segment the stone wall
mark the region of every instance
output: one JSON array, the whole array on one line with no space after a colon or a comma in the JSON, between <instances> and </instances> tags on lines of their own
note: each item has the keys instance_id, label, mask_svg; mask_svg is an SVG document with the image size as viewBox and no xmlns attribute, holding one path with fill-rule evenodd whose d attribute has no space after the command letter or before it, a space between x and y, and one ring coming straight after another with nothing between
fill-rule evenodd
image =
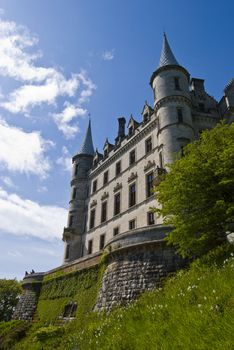
<instances>
[{"instance_id":1,"label":"stone wall","mask_svg":"<svg viewBox=\"0 0 234 350\"><path fill-rule=\"evenodd\" d=\"M175 271L185 265L185 263L177 254L176 256L174 249L167 247L163 240L159 240L155 242L150 242L132 247L122 248L112 253L110 253L108 265L103 278L102 283L96 303L95 310L100 311L104 310L108 311L115 306L125 305L134 300L143 292L158 287L162 286L162 279L170 273Z\"/></svg>"},{"instance_id":2,"label":"stone wall","mask_svg":"<svg viewBox=\"0 0 234 350\"><path fill-rule=\"evenodd\" d=\"M13 315L12 319L18 320L22 320L31 321L36 310L38 298L40 293L41 285L43 278L44 274L42 273L32 273L34 274L27 275L25 276L22 284L23 290L23 292L20 298Z\"/></svg>"}]
</instances>

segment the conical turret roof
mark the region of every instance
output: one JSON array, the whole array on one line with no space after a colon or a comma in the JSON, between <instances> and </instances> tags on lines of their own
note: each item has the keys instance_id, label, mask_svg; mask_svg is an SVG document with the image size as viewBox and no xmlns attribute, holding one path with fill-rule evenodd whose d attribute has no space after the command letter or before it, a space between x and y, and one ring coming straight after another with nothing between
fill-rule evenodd
<instances>
[{"instance_id":1,"label":"conical turret roof","mask_svg":"<svg viewBox=\"0 0 234 350\"><path fill-rule=\"evenodd\" d=\"M165 33L164 32L163 44L161 52L161 54L158 68L160 68L164 66L171 65L178 65L179 67L179 64L176 59L171 49L169 44Z\"/></svg>"},{"instance_id":2,"label":"conical turret roof","mask_svg":"<svg viewBox=\"0 0 234 350\"><path fill-rule=\"evenodd\" d=\"M94 148L93 143L91 129L91 122L89 119L89 122L84 139L80 149L78 153L80 154L91 155L93 156L95 152L94 153Z\"/></svg>"}]
</instances>

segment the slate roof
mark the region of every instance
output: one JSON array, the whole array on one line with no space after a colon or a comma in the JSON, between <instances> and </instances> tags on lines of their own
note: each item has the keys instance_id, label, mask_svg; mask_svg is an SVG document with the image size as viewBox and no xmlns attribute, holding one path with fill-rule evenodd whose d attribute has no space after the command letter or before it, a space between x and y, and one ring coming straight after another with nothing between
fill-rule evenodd
<instances>
[{"instance_id":1,"label":"slate roof","mask_svg":"<svg viewBox=\"0 0 234 350\"><path fill-rule=\"evenodd\" d=\"M171 65L179 65L179 64L176 59L170 47L165 33L164 34L163 44L162 49L159 64L158 68L160 68L164 66Z\"/></svg>"},{"instance_id":2,"label":"slate roof","mask_svg":"<svg viewBox=\"0 0 234 350\"><path fill-rule=\"evenodd\" d=\"M95 152L94 149L92 137L91 128L91 122L89 119L89 122L84 139L80 149L78 153L80 154L91 155L93 156Z\"/></svg>"}]
</instances>

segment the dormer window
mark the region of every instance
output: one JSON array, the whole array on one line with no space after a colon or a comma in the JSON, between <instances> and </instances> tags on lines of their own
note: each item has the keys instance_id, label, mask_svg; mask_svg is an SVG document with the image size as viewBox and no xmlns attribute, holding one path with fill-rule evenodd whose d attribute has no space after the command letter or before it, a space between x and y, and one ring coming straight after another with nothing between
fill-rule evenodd
<instances>
[{"instance_id":1,"label":"dormer window","mask_svg":"<svg viewBox=\"0 0 234 350\"><path fill-rule=\"evenodd\" d=\"M108 150L106 150L108 149L104 150L104 157L106 158L108 155Z\"/></svg>"},{"instance_id":2,"label":"dormer window","mask_svg":"<svg viewBox=\"0 0 234 350\"><path fill-rule=\"evenodd\" d=\"M132 126L130 127L129 128L129 134L128 132L129 136L132 136L134 132L133 126Z\"/></svg>"},{"instance_id":3,"label":"dormer window","mask_svg":"<svg viewBox=\"0 0 234 350\"><path fill-rule=\"evenodd\" d=\"M180 85L179 78L178 77L174 77L174 84L175 90L182 90L180 89Z\"/></svg>"}]
</instances>

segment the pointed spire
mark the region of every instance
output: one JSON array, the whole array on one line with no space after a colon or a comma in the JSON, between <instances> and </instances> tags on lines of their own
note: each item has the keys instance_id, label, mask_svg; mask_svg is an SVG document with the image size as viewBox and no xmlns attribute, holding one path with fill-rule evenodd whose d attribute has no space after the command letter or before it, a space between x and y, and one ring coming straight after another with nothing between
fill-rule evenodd
<instances>
[{"instance_id":1,"label":"pointed spire","mask_svg":"<svg viewBox=\"0 0 234 350\"><path fill-rule=\"evenodd\" d=\"M169 45L165 32L164 33L163 44L162 48L161 55L158 68L169 65L179 65L179 64L176 59Z\"/></svg>"},{"instance_id":2,"label":"pointed spire","mask_svg":"<svg viewBox=\"0 0 234 350\"><path fill-rule=\"evenodd\" d=\"M95 152L94 151L93 143L92 139L91 126L91 121L89 117L89 122L84 139L84 140L81 146L79 153L80 154L92 155L93 156Z\"/></svg>"}]
</instances>

